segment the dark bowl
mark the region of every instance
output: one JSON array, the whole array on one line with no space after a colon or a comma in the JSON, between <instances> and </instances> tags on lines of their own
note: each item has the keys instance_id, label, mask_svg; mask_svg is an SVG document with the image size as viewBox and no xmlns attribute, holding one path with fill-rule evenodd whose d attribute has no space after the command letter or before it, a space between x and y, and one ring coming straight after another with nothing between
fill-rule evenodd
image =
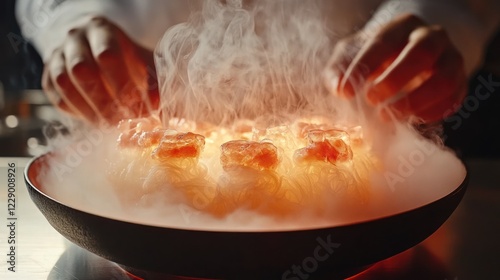
<instances>
[{"instance_id":1,"label":"dark bowl","mask_svg":"<svg viewBox=\"0 0 500 280\"><path fill-rule=\"evenodd\" d=\"M328 275L329 279L341 278L354 273L369 265L392 256L416 245L436 231L445 221L459 204L466 190L468 175L456 189L447 195L421 207L394 215L368 221L333 227L290 231L243 232L189 230L152 226L116 220L75 209L55 200L44 193L44 188L38 181L37 177L49 154L31 160L25 171L25 178L30 196L36 205L54 228L69 240L89 251L128 268L138 274L148 270L151 274L174 275L205 278L244 279L305 279L310 276L314 279L322 278L321 275Z\"/></svg>"}]
</instances>

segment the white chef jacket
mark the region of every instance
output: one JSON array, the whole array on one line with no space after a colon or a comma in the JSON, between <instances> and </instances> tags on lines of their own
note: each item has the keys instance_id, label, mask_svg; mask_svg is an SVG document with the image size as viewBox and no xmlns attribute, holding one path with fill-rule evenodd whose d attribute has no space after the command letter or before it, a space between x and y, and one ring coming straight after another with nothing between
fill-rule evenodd
<instances>
[{"instance_id":1,"label":"white chef jacket","mask_svg":"<svg viewBox=\"0 0 500 280\"><path fill-rule=\"evenodd\" d=\"M24 36L34 44L45 61L56 48L61 45L68 31L82 23L91 16L102 15L117 24L137 43L152 50L168 28L187 19L190 13L201 8L202 0L18 0L16 10L17 17ZM404 13L411 13L420 17L430 24L441 24L447 31L451 39L462 54L465 60L466 71L470 73L478 67L482 61L485 45L500 22L500 1L495 0L309 0L301 1L317 1L332 8L324 9L332 23L328 26L333 29L335 36L339 39L362 27L374 29Z\"/></svg>"}]
</instances>

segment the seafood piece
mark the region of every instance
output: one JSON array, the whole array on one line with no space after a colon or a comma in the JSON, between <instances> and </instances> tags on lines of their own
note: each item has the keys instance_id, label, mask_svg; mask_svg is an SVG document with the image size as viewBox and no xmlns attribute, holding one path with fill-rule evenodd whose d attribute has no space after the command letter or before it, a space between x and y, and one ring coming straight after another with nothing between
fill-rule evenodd
<instances>
[{"instance_id":1,"label":"seafood piece","mask_svg":"<svg viewBox=\"0 0 500 280\"><path fill-rule=\"evenodd\" d=\"M198 158L200 155L205 145L205 137L201 135L189 132L187 133L182 133L172 134L172 130L165 130L164 134L159 143L157 147L154 149L152 154L154 158L161 159L169 159L176 158L174 159L191 158Z\"/></svg>"},{"instance_id":2,"label":"seafood piece","mask_svg":"<svg viewBox=\"0 0 500 280\"><path fill-rule=\"evenodd\" d=\"M198 158L205 145L205 137L201 135L189 132L180 134L177 130L161 128L159 120L143 118L145 119L132 119L121 121L117 128L123 131L118 138L118 144L122 147L135 148L152 149L152 157L158 159L165 159Z\"/></svg>"},{"instance_id":3,"label":"seafood piece","mask_svg":"<svg viewBox=\"0 0 500 280\"><path fill-rule=\"evenodd\" d=\"M137 132L142 131L152 130L161 126L161 122L157 119L151 118L140 118L138 119L127 119L123 120L118 123L117 128L122 131L127 131L132 130Z\"/></svg>"},{"instance_id":4,"label":"seafood piece","mask_svg":"<svg viewBox=\"0 0 500 280\"><path fill-rule=\"evenodd\" d=\"M349 135L345 131L334 129L323 131L325 130L310 130L307 135L309 141L309 145L301 149L295 151L294 157L297 162L318 161L328 162L334 164L340 161L352 160L352 151L349 145L350 143Z\"/></svg>"},{"instance_id":5,"label":"seafood piece","mask_svg":"<svg viewBox=\"0 0 500 280\"><path fill-rule=\"evenodd\" d=\"M327 130L332 128L332 126L331 125L322 123L323 124L317 124L305 122L298 122L293 125L293 129L297 137L300 139L306 138L308 135L309 131L314 130Z\"/></svg>"},{"instance_id":6,"label":"seafood piece","mask_svg":"<svg viewBox=\"0 0 500 280\"><path fill-rule=\"evenodd\" d=\"M151 137L154 138L154 134L147 134L150 132L157 130L161 130L161 124L159 120L150 118L143 118L139 119L128 119L120 121L117 127L120 131L122 131L118 138L118 142L119 146L124 147L130 147L137 146L140 138L147 138ZM158 132L153 133L158 135ZM155 142L154 139L150 141Z\"/></svg>"},{"instance_id":7,"label":"seafood piece","mask_svg":"<svg viewBox=\"0 0 500 280\"><path fill-rule=\"evenodd\" d=\"M261 142L242 140L236 140L224 143L221 147L221 155L220 159L222 167L227 171L239 167L246 167L258 170L275 170L279 163L277 147L271 143L267 142Z\"/></svg>"}]
</instances>

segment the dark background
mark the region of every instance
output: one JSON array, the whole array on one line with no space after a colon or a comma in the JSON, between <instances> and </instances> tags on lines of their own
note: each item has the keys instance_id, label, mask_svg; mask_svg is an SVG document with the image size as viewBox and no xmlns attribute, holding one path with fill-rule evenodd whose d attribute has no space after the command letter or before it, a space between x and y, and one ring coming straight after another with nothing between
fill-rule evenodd
<instances>
[{"instance_id":1,"label":"dark background","mask_svg":"<svg viewBox=\"0 0 500 280\"><path fill-rule=\"evenodd\" d=\"M27 143L44 143L41 129L48 120L39 113L48 111L39 109L45 106L49 106L39 91L27 90L28 89L41 89L40 81L43 65L36 51L22 38L14 16L14 10L15 0L1 0L0 5L0 79L1 83L0 90L0 156L28 156L36 154L36 151L30 150ZM490 79L500 82L500 35L495 38L490 44L485 62L477 74L470 78L468 105L463 107L459 113L444 122L444 133L446 144L456 150L461 157L468 158L500 158L500 87L494 87L488 98L481 101L475 94L477 87L481 85L481 79L486 80ZM16 127L9 127L6 123L6 117L12 115L20 121ZM482 91L483 95L487 89L483 85Z\"/></svg>"}]
</instances>

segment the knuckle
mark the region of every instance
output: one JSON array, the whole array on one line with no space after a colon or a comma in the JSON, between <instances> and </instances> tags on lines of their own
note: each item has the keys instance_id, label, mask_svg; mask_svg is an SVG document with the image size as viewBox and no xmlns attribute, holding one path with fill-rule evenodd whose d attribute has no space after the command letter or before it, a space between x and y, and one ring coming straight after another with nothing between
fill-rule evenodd
<instances>
[{"instance_id":1,"label":"knuckle","mask_svg":"<svg viewBox=\"0 0 500 280\"><path fill-rule=\"evenodd\" d=\"M416 41L418 42L424 40L429 37L430 31L428 27L420 27L418 28L417 28L410 32L409 39L411 41Z\"/></svg>"},{"instance_id":2,"label":"knuckle","mask_svg":"<svg viewBox=\"0 0 500 280\"><path fill-rule=\"evenodd\" d=\"M429 27L430 31L434 34L433 35L443 38L447 38L448 36L446 29L443 26L439 25L433 25Z\"/></svg>"},{"instance_id":3,"label":"knuckle","mask_svg":"<svg viewBox=\"0 0 500 280\"><path fill-rule=\"evenodd\" d=\"M387 44L392 42L392 38L381 33L374 37L369 41L369 46L372 48L379 49L385 46L387 46Z\"/></svg>"},{"instance_id":4,"label":"knuckle","mask_svg":"<svg viewBox=\"0 0 500 280\"><path fill-rule=\"evenodd\" d=\"M438 54L442 52L446 48L447 44L447 38L443 29L443 31L434 30L426 27L427 28L420 28L414 31L410 36L410 40L415 42L415 47L420 54L427 55Z\"/></svg>"},{"instance_id":5,"label":"knuckle","mask_svg":"<svg viewBox=\"0 0 500 280\"><path fill-rule=\"evenodd\" d=\"M334 51L343 51L348 49L350 44L350 41L346 39L344 39L339 41L338 41L334 48Z\"/></svg>"},{"instance_id":6,"label":"knuckle","mask_svg":"<svg viewBox=\"0 0 500 280\"><path fill-rule=\"evenodd\" d=\"M117 29L117 28L112 22L105 18L100 16L99 16L91 18L87 25L87 30L92 29L99 29L104 30L109 33L114 33Z\"/></svg>"},{"instance_id":7,"label":"knuckle","mask_svg":"<svg viewBox=\"0 0 500 280\"><path fill-rule=\"evenodd\" d=\"M82 32L81 28L72 28L70 29L69 29L67 33L68 37L73 37L80 36L81 32Z\"/></svg>"},{"instance_id":8,"label":"knuckle","mask_svg":"<svg viewBox=\"0 0 500 280\"><path fill-rule=\"evenodd\" d=\"M50 53L50 54L47 61L45 61L46 66L47 65L51 63L55 60L58 59L62 56L63 56L63 48L64 47L60 46L56 48Z\"/></svg>"},{"instance_id":9,"label":"knuckle","mask_svg":"<svg viewBox=\"0 0 500 280\"><path fill-rule=\"evenodd\" d=\"M420 25L424 24L423 20L419 17L415 15L410 13L407 13L403 15L402 14L401 18L400 18L403 23L414 25Z\"/></svg>"},{"instance_id":10,"label":"knuckle","mask_svg":"<svg viewBox=\"0 0 500 280\"><path fill-rule=\"evenodd\" d=\"M339 68L342 70L346 70L347 67L357 54L359 50L355 47L351 45L349 41L339 41L334 48L327 65L327 67L331 69L335 69Z\"/></svg>"},{"instance_id":11,"label":"knuckle","mask_svg":"<svg viewBox=\"0 0 500 280\"><path fill-rule=\"evenodd\" d=\"M105 26L110 24L110 23L107 18L106 18L102 16L94 16L90 19L90 23L91 25L100 26Z\"/></svg>"},{"instance_id":12,"label":"knuckle","mask_svg":"<svg viewBox=\"0 0 500 280\"><path fill-rule=\"evenodd\" d=\"M341 42L340 40L336 46L337 49L341 49L343 50L348 48L350 44L350 41L348 40L341 40Z\"/></svg>"}]
</instances>

